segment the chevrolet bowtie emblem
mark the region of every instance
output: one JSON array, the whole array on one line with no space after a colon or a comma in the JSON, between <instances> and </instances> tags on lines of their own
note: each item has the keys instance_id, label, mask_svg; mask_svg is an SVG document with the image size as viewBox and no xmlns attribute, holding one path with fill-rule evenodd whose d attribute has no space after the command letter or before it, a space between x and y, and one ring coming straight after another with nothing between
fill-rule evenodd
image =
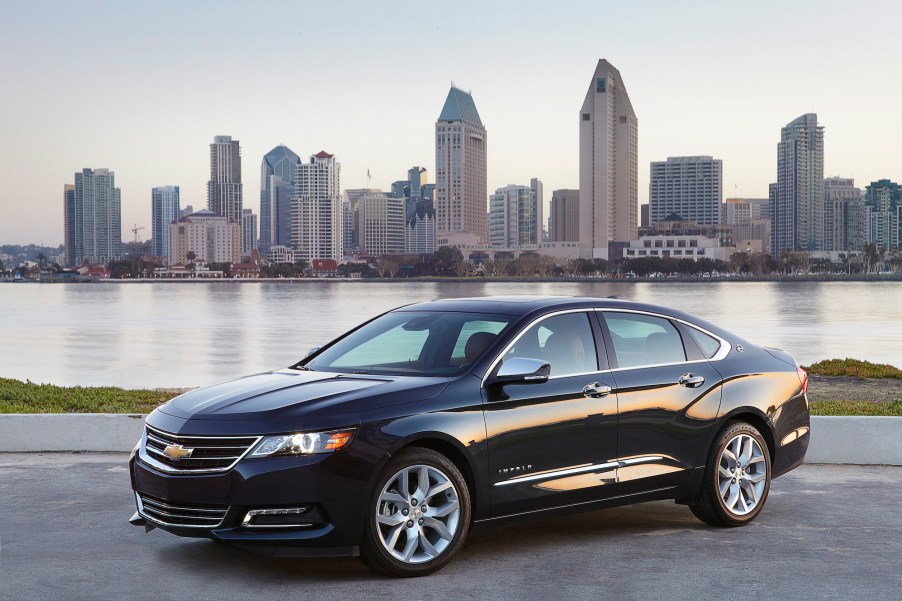
<instances>
[{"instance_id":1,"label":"chevrolet bowtie emblem","mask_svg":"<svg viewBox=\"0 0 902 601\"><path fill-rule=\"evenodd\" d=\"M164 454L171 459L177 461L181 459L190 457L192 454L194 449L185 448L178 444L167 446L163 451Z\"/></svg>"}]
</instances>

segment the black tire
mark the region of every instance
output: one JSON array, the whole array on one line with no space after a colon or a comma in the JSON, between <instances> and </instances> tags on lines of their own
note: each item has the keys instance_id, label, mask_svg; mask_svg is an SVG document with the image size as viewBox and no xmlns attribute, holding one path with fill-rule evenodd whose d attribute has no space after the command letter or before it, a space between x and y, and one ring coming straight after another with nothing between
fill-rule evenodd
<instances>
[{"instance_id":1,"label":"black tire","mask_svg":"<svg viewBox=\"0 0 902 601\"><path fill-rule=\"evenodd\" d=\"M445 456L430 449L410 446L389 461L378 480L367 510L366 523L361 549L361 558L369 567L388 575L398 577L415 577L431 574L445 566L454 556L463 544L469 529L471 516L471 505L470 494L465 480L458 468ZM387 502L382 499L383 490L391 484L398 484L396 477L404 468L413 468L416 475L425 467L429 475L430 488L433 476L444 476L451 487L426 499L410 498L417 503L415 507ZM456 499L458 509L453 525L453 535L449 539L441 537L437 530L429 529L429 515L436 515L442 500L445 507L452 506ZM420 531L430 545L445 545L435 557L425 559L432 556L418 545L416 549L418 557L405 561L395 555L402 553L401 536L407 542L410 536L418 536ZM384 511L378 515L393 519L402 508L409 512L418 512L405 514L411 520L393 527L377 522L377 512ZM383 536L390 538L395 527L402 529L395 539L394 555L383 542ZM418 529L418 522L414 520L420 517L420 509L428 501L427 512L421 513L426 525ZM387 494L398 493L396 486L388 489ZM408 489L406 496L411 497L416 494Z\"/></svg>"},{"instance_id":2,"label":"black tire","mask_svg":"<svg viewBox=\"0 0 902 601\"><path fill-rule=\"evenodd\" d=\"M747 422L737 421L728 424L717 437L708 454L702 487L698 496L690 505L690 509L697 518L710 525L725 527L743 526L756 518L763 508L769 491L772 471L770 454L766 443L758 430ZM752 455L752 461L743 464L741 458L730 471L732 451L738 438L740 446L750 438L756 442L758 453ZM727 505L733 497L734 488L736 495L732 508ZM751 508L747 508L747 501L757 499ZM754 450L754 446L749 442L749 447ZM730 451L724 453L729 445Z\"/></svg>"}]
</instances>

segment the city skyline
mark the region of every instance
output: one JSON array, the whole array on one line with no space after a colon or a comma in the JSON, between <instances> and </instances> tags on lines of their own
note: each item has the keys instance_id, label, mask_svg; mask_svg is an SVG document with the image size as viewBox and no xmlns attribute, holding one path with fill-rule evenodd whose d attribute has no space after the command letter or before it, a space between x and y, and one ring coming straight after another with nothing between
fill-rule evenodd
<instances>
[{"instance_id":1,"label":"city skyline","mask_svg":"<svg viewBox=\"0 0 902 601\"><path fill-rule=\"evenodd\" d=\"M874 4L867 12L839 3L706 8L699 4L688 19L684 7L662 4L653 8L581 3L577 12L526 4L517 13L476 4L450 15L422 6L417 13L428 42L419 59L414 94L399 94L398 72L407 70L412 52L408 45L378 46L373 41L412 8L343 3L305 7L306 24L257 18L252 6L223 4L212 19L209 4L156 3L152 6L81 6L7 2L0 6L0 71L8 85L0 101L5 144L0 149L0 164L10 183L0 202L0 242L60 244L63 223L58 201L60 186L85 167L113 169L122 192L122 228L152 225L146 200L153 186L180 185L183 204L204 207L211 138L224 133L242 141L245 205L259 215L256 164L267 151L282 142L305 153L326 147L342 158L346 187L363 188L370 169L374 187L386 188L400 170L417 163L434 172L434 121L450 81L475 95L494 142L488 155L488 190L539 176L549 190L578 188L577 104L585 93L586 74L601 57L615 64L629 84L630 99L642 121L639 148L639 203L648 201L648 163L671 156L712 155L724 160L724 196L767 197L767 185L776 180L773 158L781 127L796 115L815 111L826 128L825 176L851 177L861 183L902 177L902 167L893 148L902 133L902 122L891 118L899 84L886 78L902 54L902 39L892 33L902 14L897 4ZM329 61L301 61L286 79L269 59L273 53L320 50L329 54ZM540 37L544 43L512 53L492 34L503 25ZM75 46L65 32L88 21L107 32L115 44L81 40ZM83 64L105 64L109 83L101 95L80 75ZM178 92L172 98L146 93L148 80L167 82ZM31 156L53 147L51 164L31 172ZM840 93L835 72L855 72L854 87ZM214 43L226 28L240 33L229 48ZM815 10L818 26L800 32L794 25ZM465 24L469 33L466 43L448 33ZM600 40L598 25L607 22L619 23ZM228 72L232 78L229 95L217 84ZM679 58L678 70L660 60L662 55ZM529 91L512 96L513 86Z\"/></svg>"}]
</instances>

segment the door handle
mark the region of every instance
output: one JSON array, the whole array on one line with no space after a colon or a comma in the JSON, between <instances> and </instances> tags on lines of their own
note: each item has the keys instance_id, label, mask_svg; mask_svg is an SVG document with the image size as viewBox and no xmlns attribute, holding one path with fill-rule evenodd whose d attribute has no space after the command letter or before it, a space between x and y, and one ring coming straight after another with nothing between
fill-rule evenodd
<instances>
[{"instance_id":1,"label":"door handle","mask_svg":"<svg viewBox=\"0 0 902 601\"><path fill-rule=\"evenodd\" d=\"M610 386L602 385L598 382L594 382L585 386L583 389L584 396L592 398L601 398L606 396L611 393L612 389Z\"/></svg>"},{"instance_id":2,"label":"door handle","mask_svg":"<svg viewBox=\"0 0 902 601\"><path fill-rule=\"evenodd\" d=\"M690 373L682 375L678 381L679 384L685 387L693 388L697 388L703 384L705 380L703 376L694 376Z\"/></svg>"}]
</instances>

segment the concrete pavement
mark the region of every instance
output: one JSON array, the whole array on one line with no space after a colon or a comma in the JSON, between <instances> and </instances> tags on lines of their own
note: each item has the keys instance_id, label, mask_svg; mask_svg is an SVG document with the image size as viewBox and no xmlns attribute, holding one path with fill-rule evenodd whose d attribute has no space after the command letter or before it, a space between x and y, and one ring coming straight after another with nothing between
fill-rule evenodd
<instances>
[{"instance_id":1,"label":"concrete pavement","mask_svg":"<svg viewBox=\"0 0 902 601\"><path fill-rule=\"evenodd\" d=\"M445 570L425 579L398 581L377 576L355 560L272 560L205 540L182 539L157 530L148 534L126 522L134 509L124 454L0 454L0 597L3 601L68 600L267 599L712 599L898 599L902 583L902 503L902 467L806 465L775 481L763 513L750 527L720 530L699 523L685 507L663 502L487 527L472 534L466 548Z\"/></svg>"}]
</instances>

